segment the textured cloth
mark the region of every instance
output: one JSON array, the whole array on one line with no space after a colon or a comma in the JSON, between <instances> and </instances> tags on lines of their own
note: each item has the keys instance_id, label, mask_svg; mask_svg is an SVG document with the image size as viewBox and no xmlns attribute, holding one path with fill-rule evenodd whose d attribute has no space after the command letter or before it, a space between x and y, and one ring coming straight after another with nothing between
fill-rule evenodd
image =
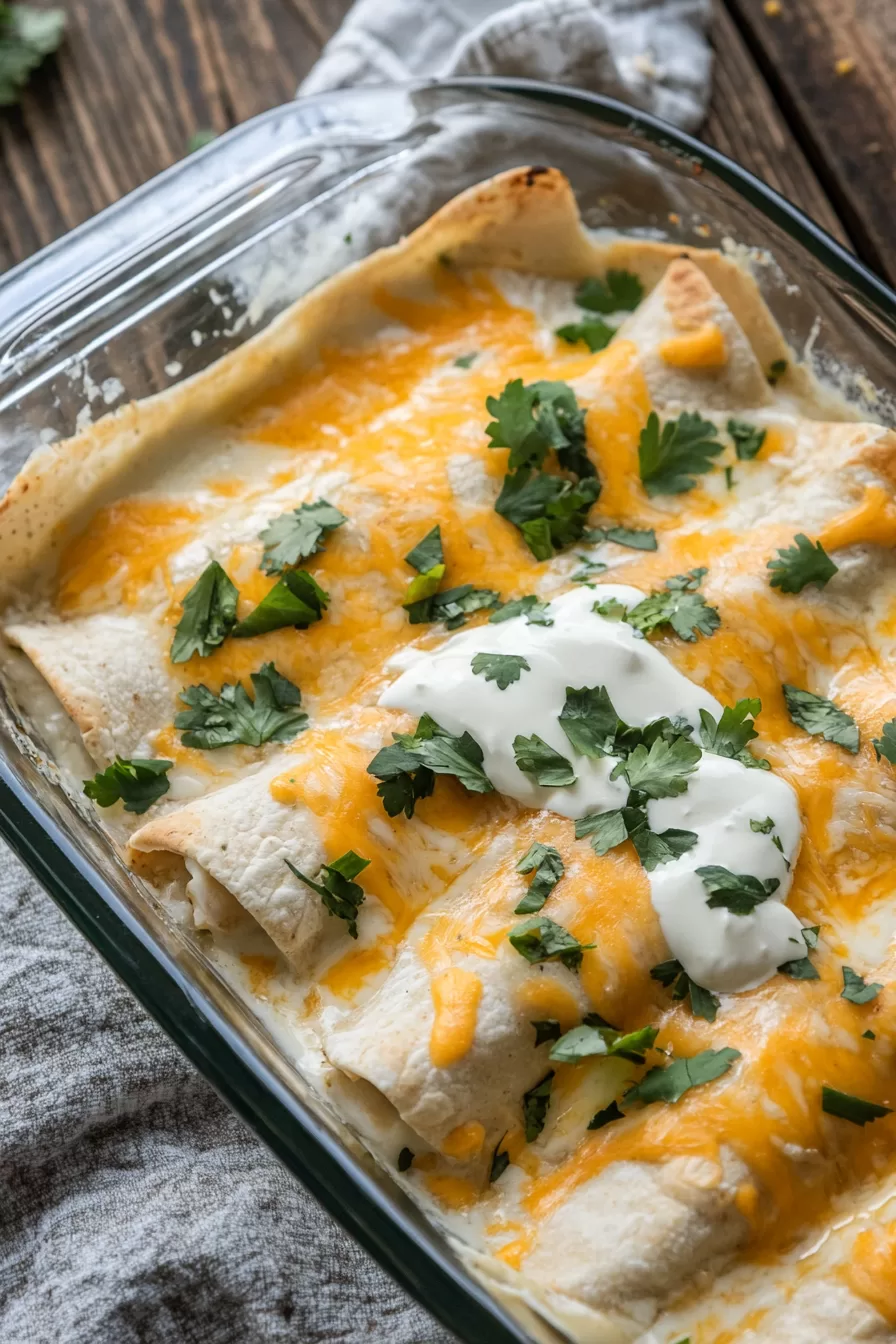
<instances>
[{"instance_id":1,"label":"textured cloth","mask_svg":"<svg viewBox=\"0 0 896 1344\"><path fill-rule=\"evenodd\" d=\"M0 1344L363 1344L450 1344L450 1337L347 1237L217 1098L8 852L0 845L0 1044ZM619 97L692 130L700 122L709 95L710 55L705 35L710 0L532 0L508 6L489 0L360 0L302 88L302 93L429 74L493 72L575 84ZM406 168L420 178L407 198L420 210L428 187L455 155L451 137L437 138L422 161Z\"/></svg>"}]
</instances>

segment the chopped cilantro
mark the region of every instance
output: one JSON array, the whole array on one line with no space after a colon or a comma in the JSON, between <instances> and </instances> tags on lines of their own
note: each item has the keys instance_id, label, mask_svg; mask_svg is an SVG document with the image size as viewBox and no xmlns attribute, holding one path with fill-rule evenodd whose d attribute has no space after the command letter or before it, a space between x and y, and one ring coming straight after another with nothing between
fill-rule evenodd
<instances>
[{"instance_id":1,"label":"chopped cilantro","mask_svg":"<svg viewBox=\"0 0 896 1344\"><path fill-rule=\"evenodd\" d=\"M396 1166L399 1172L406 1172L412 1166L415 1156L414 1152L407 1147L403 1147L399 1153Z\"/></svg>"},{"instance_id":2,"label":"chopped cilantro","mask_svg":"<svg viewBox=\"0 0 896 1344\"><path fill-rule=\"evenodd\" d=\"M526 894L516 907L514 913L519 914L531 914L540 910L565 871L564 863L558 851L554 847L535 841L516 866L516 871L522 874L534 873Z\"/></svg>"},{"instance_id":3,"label":"chopped cilantro","mask_svg":"<svg viewBox=\"0 0 896 1344\"><path fill-rule=\"evenodd\" d=\"M358 911L365 898L363 888L353 880L371 863L350 850L330 864L323 865L316 881L309 878L286 858L285 862L296 878L319 895L328 912L346 922L348 935L355 940L358 936L357 921Z\"/></svg>"},{"instance_id":4,"label":"chopped cilantro","mask_svg":"<svg viewBox=\"0 0 896 1344\"><path fill-rule=\"evenodd\" d=\"M527 386L518 378L507 383L499 397L488 396L485 407L494 418L486 427L491 447L511 449L508 465L512 471L522 467L541 467L551 448L555 449L560 466L581 476L595 476L594 468L585 450L585 414L579 405L572 388L564 382L543 380Z\"/></svg>"},{"instance_id":5,"label":"chopped cilantro","mask_svg":"<svg viewBox=\"0 0 896 1344\"><path fill-rule=\"evenodd\" d=\"M629 831L629 835L643 868L649 872L654 871L657 866L675 860L697 845L698 837L696 833L671 827L660 833L650 831L645 812L641 812L643 820Z\"/></svg>"},{"instance_id":6,"label":"chopped cilantro","mask_svg":"<svg viewBox=\"0 0 896 1344\"><path fill-rule=\"evenodd\" d=\"M553 1019L545 1019L543 1020L535 1020L530 1023L535 1028L536 1034L535 1045L537 1047L545 1043L557 1040L561 1034L561 1030L559 1022Z\"/></svg>"},{"instance_id":7,"label":"chopped cilantro","mask_svg":"<svg viewBox=\"0 0 896 1344\"><path fill-rule=\"evenodd\" d=\"M260 568L267 574L280 573L322 549L325 535L347 522L347 517L323 498L312 503L304 504L289 512L271 520L259 536L265 546Z\"/></svg>"},{"instance_id":8,"label":"chopped cilantro","mask_svg":"<svg viewBox=\"0 0 896 1344\"><path fill-rule=\"evenodd\" d=\"M512 654L490 653L481 652L473 656L471 664L474 675L482 675L487 682L495 682L499 690L504 690L520 679L522 672L531 670L530 665L524 657Z\"/></svg>"},{"instance_id":9,"label":"chopped cilantro","mask_svg":"<svg viewBox=\"0 0 896 1344\"><path fill-rule=\"evenodd\" d=\"M617 1102L614 1100L608 1106L597 1112L587 1126L588 1130L597 1130L612 1122L625 1118L624 1114L619 1107Z\"/></svg>"},{"instance_id":10,"label":"chopped cilantro","mask_svg":"<svg viewBox=\"0 0 896 1344\"><path fill-rule=\"evenodd\" d=\"M696 591L707 571L702 568L697 568L682 575L677 575L665 581L664 591L654 592L630 609L624 619L643 634L647 635L669 624L677 635L688 642L694 642L699 634L710 636L721 624L718 610L707 604L702 594Z\"/></svg>"},{"instance_id":11,"label":"chopped cilantro","mask_svg":"<svg viewBox=\"0 0 896 1344\"><path fill-rule=\"evenodd\" d=\"M777 967L778 972L798 980L816 980L821 978L810 957L806 956L801 958L789 961ZM815 950L818 945L819 926L801 928L801 935L808 950Z\"/></svg>"},{"instance_id":12,"label":"chopped cilantro","mask_svg":"<svg viewBox=\"0 0 896 1344\"><path fill-rule=\"evenodd\" d=\"M547 917L536 915L517 926L508 934L511 945L529 962L534 964L550 960L558 960L570 970L577 971L581 965L583 952L596 944L582 944L564 928Z\"/></svg>"},{"instance_id":13,"label":"chopped cilantro","mask_svg":"<svg viewBox=\"0 0 896 1344\"><path fill-rule=\"evenodd\" d=\"M864 1005L874 1000L884 986L880 983L876 982L868 984L862 975L856 973L848 966L844 965L842 969L844 987L841 993L841 997L856 1005Z\"/></svg>"},{"instance_id":14,"label":"chopped cilantro","mask_svg":"<svg viewBox=\"0 0 896 1344\"><path fill-rule=\"evenodd\" d=\"M633 529L620 526L589 528L583 535L582 541L590 545L595 545L609 541L621 546L644 551L655 551L658 545L655 531L651 529Z\"/></svg>"},{"instance_id":15,"label":"chopped cilantro","mask_svg":"<svg viewBox=\"0 0 896 1344\"><path fill-rule=\"evenodd\" d=\"M743 698L732 707L725 707L718 721L706 710L700 710L701 728L701 740L706 751L727 758L736 760L748 767L770 769L769 763L764 759L755 757L748 749L748 743L758 736L754 726L754 720L761 710L761 701L757 698Z\"/></svg>"},{"instance_id":16,"label":"chopped cilantro","mask_svg":"<svg viewBox=\"0 0 896 1344\"><path fill-rule=\"evenodd\" d=\"M863 1040L864 1039L876 1040L876 1034L873 1030L869 1029L862 1033Z\"/></svg>"},{"instance_id":17,"label":"chopped cilantro","mask_svg":"<svg viewBox=\"0 0 896 1344\"><path fill-rule=\"evenodd\" d=\"M256 698L253 702L241 683L225 684L217 696L203 684L191 686L181 692L180 699L189 707L175 715L174 725L182 734L184 746L213 750L240 743L257 747L270 740L288 742L307 726L308 715L302 710L300 689L277 671L271 661L250 676Z\"/></svg>"},{"instance_id":18,"label":"chopped cilantro","mask_svg":"<svg viewBox=\"0 0 896 1344\"><path fill-rule=\"evenodd\" d=\"M610 314L620 311L632 311L640 304L644 292L642 283L638 276L624 269L609 269L603 280L596 277L589 277L580 282L575 293L575 300L578 306L587 310L604 314Z\"/></svg>"},{"instance_id":19,"label":"chopped cilantro","mask_svg":"<svg viewBox=\"0 0 896 1344\"><path fill-rule=\"evenodd\" d=\"M817 949L818 945L820 930L820 926L802 927L801 935L807 947L811 950Z\"/></svg>"},{"instance_id":20,"label":"chopped cilantro","mask_svg":"<svg viewBox=\"0 0 896 1344\"><path fill-rule=\"evenodd\" d=\"M712 458L724 451L724 446L717 436L717 427L711 422L703 420L698 413L685 411L675 420L666 421L660 432L660 420L655 412L651 412L639 440L639 461L641 480L648 495L679 494L691 490L696 483L695 477L710 470L713 465Z\"/></svg>"},{"instance_id":21,"label":"chopped cilantro","mask_svg":"<svg viewBox=\"0 0 896 1344\"><path fill-rule=\"evenodd\" d=\"M735 484L733 469L730 465L724 467L724 472L726 485L726 489L729 491L733 489Z\"/></svg>"},{"instance_id":22,"label":"chopped cilantro","mask_svg":"<svg viewBox=\"0 0 896 1344\"><path fill-rule=\"evenodd\" d=\"M178 664L186 662L195 654L205 658L224 642L236 623L238 590L219 563L212 560L182 600L183 613L175 630L170 655L172 663Z\"/></svg>"},{"instance_id":23,"label":"chopped cilantro","mask_svg":"<svg viewBox=\"0 0 896 1344\"><path fill-rule=\"evenodd\" d=\"M751 832L769 835L774 829L776 824L770 816L763 820L751 819L750 824Z\"/></svg>"},{"instance_id":24,"label":"chopped cilantro","mask_svg":"<svg viewBox=\"0 0 896 1344\"><path fill-rule=\"evenodd\" d=\"M672 988L672 1000L682 1000L688 997L693 1015L710 1022L714 1022L720 1005L718 997L710 991L697 984L685 971L678 960L669 960L652 968L650 972L651 977L667 988Z\"/></svg>"},{"instance_id":25,"label":"chopped cilantro","mask_svg":"<svg viewBox=\"0 0 896 1344\"><path fill-rule=\"evenodd\" d=\"M483 752L468 732L457 737L443 729L428 715L423 715L413 734L393 733L394 744L381 749L367 766L367 771L380 781L377 791L389 816L396 816L403 811L408 818L413 817L416 801L432 794L435 774L454 775L468 792L484 793L493 791L493 786L482 768Z\"/></svg>"},{"instance_id":26,"label":"chopped cilantro","mask_svg":"<svg viewBox=\"0 0 896 1344\"><path fill-rule=\"evenodd\" d=\"M438 563L433 565L430 569L421 571L409 582L404 601L402 605L407 609L413 608L422 610L425 600L434 596L438 591L446 572L446 564Z\"/></svg>"},{"instance_id":27,"label":"chopped cilantro","mask_svg":"<svg viewBox=\"0 0 896 1344\"><path fill-rule=\"evenodd\" d=\"M697 844L697 833L670 828L661 833L652 832L649 827L646 811L643 807L632 806L599 814L591 814L578 819L575 824L576 839L590 836L592 846L599 857L630 838L645 870L652 871L660 864L675 860Z\"/></svg>"},{"instance_id":28,"label":"chopped cilantro","mask_svg":"<svg viewBox=\"0 0 896 1344\"><path fill-rule=\"evenodd\" d=\"M781 886L778 878L759 879L749 874L737 874L720 865L708 865L695 869L707 891L711 893L706 902L709 908L726 908L730 913L740 916L750 915L759 904L763 903Z\"/></svg>"},{"instance_id":29,"label":"chopped cilantro","mask_svg":"<svg viewBox=\"0 0 896 1344\"><path fill-rule=\"evenodd\" d=\"M321 588L311 574L304 570L285 570L277 582L249 615L235 626L232 633L234 638L250 637L287 627L304 629L320 619L329 603L329 594Z\"/></svg>"},{"instance_id":30,"label":"chopped cilantro","mask_svg":"<svg viewBox=\"0 0 896 1344\"><path fill-rule=\"evenodd\" d=\"M506 1137L506 1133L497 1144L492 1157L489 1170L488 1182L491 1184L498 1180L507 1168L510 1162L509 1154L505 1151L501 1151L501 1147Z\"/></svg>"},{"instance_id":31,"label":"chopped cilantro","mask_svg":"<svg viewBox=\"0 0 896 1344\"><path fill-rule=\"evenodd\" d=\"M645 1027L626 1034L606 1026L594 1025L586 1021L563 1035L553 1046L550 1052L550 1059L556 1062L573 1063L585 1058L596 1055L620 1056L638 1064L643 1064L646 1051L652 1047L658 1034L658 1028Z\"/></svg>"},{"instance_id":32,"label":"chopped cilantro","mask_svg":"<svg viewBox=\"0 0 896 1344\"><path fill-rule=\"evenodd\" d=\"M576 774L569 760L541 739L536 733L528 737L518 734L513 741L513 747L516 764L522 772L533 776L536 783L545 787L564 787L573 785L576 781Z\"/></svg>"},{"instance_id":33,"label":"chopped cilantro","mask_svg":"<svg viewBox=\"0 0 896 1344\"><path fill-rule=\"evenodd\" d=\"M577 839L590 837L592 847L598 856L602 856L628 839L629 833L624 813L630 811L640 817L640 809L618 809L601 813L588 814L575 821L575 835Z\"/></svg>"},{"instance_id":34,"label":"chopped cilantro","mask_svg":"<svg viewBox=\"0 0 896 1344\"><path fill-rule=\"evenodd\" d=\"M770 385L774 387L777 383L785 374L788 368L788 362L784 359L777 359L770 364L767 376L767 380Z\"/></svg>"},{"instance_id":35,"label":"chopped cilantro","mask_svg":"<svg viewBox=\"0 0 896 1344\"><path fill-rule=\"evenodd\" d=\"M50 55L57 50L62 40L66 22L65 10L58 8L44 9L25 3L0 3L0 107L11 106L17 102L33 71Z\"/></svg>"},{"instance_id":36,"label":"chopped cilantro","mask_svg":"<svg viewBox=\"0 0 896 1344\"><path fill-rule=\"evenodd\" d=\"M537 1139L544 1127L550 1102L552 1082L555 1073L551 1069L541 1081L523 1095L523 1110L525 1138L527 1143L532 1143Z\"/></svg>"},{"instance_id":37,"label":"chopped cilantro","mask_svg":"<svg viewBox=\"0 0 896 1344\"><path fill-rule=\"evenodd\" d=\"M717 1050L708 1049L688 1058L680 1058L666 1066L658 1066L649 1070L636 1086L626 1094L625 1102L639 1101L645 1103L660 1101L675 1103L691 1088L713 1081L724 1075L741 1055L739 1051L728 1046Z\"/></svg>"},{"instance_id":38,"label":"chopped cilantro","mask_svg":"<svg viewBox=\"0 0 896 1344\"><path fill-rule=\"evenodd\" d=\"M553 618L548 615L548 604L533 595L527 595L520 598L508 600L493 611L489 618L489 623L499 623L525 615L527 625L537 625L547 627L553 626Z\"/></svg>"},{"instance_id":39,"label":"chopped cilantro","mask_svg":"<svg viewBox=\"0 0 896 1344\"><path fill-rule=\"evenodd\" d=\"M112 764L91 779L83 781L83 792L101 807L106 808L121 800L125 811L141 815L170 789L167 773L173 766L173 761L161 759L123 758L117 755Z\"/></svg>"},{"instance_id":40,"label":"chopped cilantro","mask_svg":"<svg viewBox=\"0 0 896 1344\"><path fill-rule=\"evenodd\" d=\"M440 525L436 524L412 549L404 558L407 564L421 574L430 570L435 566L443 564L444 559Z\"/></svg>"},{"instance_id":41,"label":"chopped cilantro","mask_svg":"<svg viewBox=\"0 0 896 1344\"><path fill-rule=\"evenodd\" d=\"M734 419L729 419L726 427L728 433L734 442L736 455L739 460L753 460L759 453L765 440L767 431L740 420Z\"/></svg>"},{"instance_id":42,"label":"chopped cilantro","mask_svg":"<svg viewBox=\"0 0 896 1344\"><path fill-rule=\"evenodd\" d=\"M590 352L595 353L605 348L615 335L615 330L599 319L587 319L579 322L566 324L556 329L555 335L570 344L575 344L581 341L587 345Z\"/></svg>"},{"instance_id":43,"label":"chopped cilantro","mask_svg":"<svg viewBox=\"0 0 896 1344\"><path fill-rule=\"evenodd\" d=\"M770 585L780 589L783 593L796 594L809 584L814 584L821 589L838 571L838 567L829 557L820 542L812 543L805 534L801 533L794 536L795 546L777 549L778 558L767 561L767 569L771 572Z\"/></svg>"},{"instance_id":44,"label":"chopped cilantro","mask_svg":"<svg viewBox=\"0 0 896 1344\"><path fill-rule=\"evenodd\" d=\"M812 735L819 735L829 742L839 745L854 754L859 751L859 729L854 719L828 699L785 683L782 688L789 715L794 724Z\"/></svg>"},{"instance_id":45,"label":"chopped cilantro","mask_svg":"<svg viewBox=\"0 0 896 1344\"><path fill-rule=\"evenodd\" d=\"M491 590L474 588L470 583L438 592L419 600L405 604L410 624L431 623L444 621L448 629L455 629L465 624L466 617L476 611L494 607L500 600L498 593Z\"/></svg>"},{"instance_id":46,"label":"chopped cilantro","mask_svg":"<svg viewBox=\"0 0 896 1344\"><path fill-rule=\"evenodd\" d=\"M675 797L685 792L688 786L688 777L696 768L702 756L701 747L682 736L670 741L658 736L648 747L642 744L634 748L627 757L616 765L610 778L625 777L631 789L650 799Z\"/></svg>"},{"instance_id":47,"label":"chopped cilantro","mask_svg":"<svg viewBox=\"0 0 896 1344\"><path fill-rule=\"evenodd\" d=\"M892 1113L892 1108L868 1101L824 1085L822 1085L822 1110L827 1114L847 1120L856 1125L861 1126Z\"/></svg>"},{"instance_id":48,"label":"chopped cilantro","mask_svg":"<svg viewBox=\"0 0 896 1344\"><path fill-rule=\"evenodd\" d=\"M896 764L896 719L892 719L882 726L882 737L871 739L877 759L885 758L892 764Z\"/></svg>"},{"instance_id":49,"label":"chopped cilantro","mask_svg":"<svg viewBox=\"0 0 896 1344\"><path fill-rule=\"evenodd\" d=\"M472 366L478 356L479 352L475 351L459 357L454 360L454 366L466 370Z\"/></svg>"},{"instance_id":50,"label":"chopped cilantro","mask_svg":"<svg viewBox=\"0 0 896 1344\"><path fill-rule=\"evenodd\" d=\"M604 686L579 688L567 687L565 703L558 719L560 725L575 751L589 758L599 758L613 753L620 721Z\"/></svg>"},{"instance_id":51,"label":"chopped cilantro","mask_svg":"<svg viewBox=\"0 0 896 1344\"><path fill-rule=\"evenodd\" d=\"M617 621L626 620L628 609L624 603L615 598L611 598L602 602L595 602L592 608L593 612L609 620Z\"/></svg>"},{"instance_id":52,"label":"chopped cilantro","mask_svg":"<svg viewBox=\"0 0 896 1344\"><path fill-rule=\"evenodd\" d=\"M579 569L574 572L571 577L574 582L589 583L595 577L605 572L608 568L605 563L591 559L583 554L578 557L582 563Z\"/></svg>"},{"instance_id":53,"label":"chopped cilantro","mask_svg":"<svg viewBox=\"0 0 896 1344\"><path fill-rule=\"evenodd\" d=\"M559 476L524 468L506 476L495 506L496 511L520 530L527 545L536 559L545 560L580 539L584 530L588 512L600 494L600 483L592 476L574 483Z\"/></svg>"}]
</instances>

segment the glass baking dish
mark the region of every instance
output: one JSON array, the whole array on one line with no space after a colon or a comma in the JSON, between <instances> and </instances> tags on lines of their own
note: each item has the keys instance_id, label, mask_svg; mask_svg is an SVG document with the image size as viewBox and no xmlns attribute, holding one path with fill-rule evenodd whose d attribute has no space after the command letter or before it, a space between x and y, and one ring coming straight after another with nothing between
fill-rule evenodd
<instances>
[{"instance_id":1,"label":"glass baking dish","mask_svg":"<svg viewBox=\"0 0 896 1344\"><path fill-rule=\"evenodd\" d=\"M750 250L761 290L796 353L838 384L874 418L896 425L896 294L794 207L732 162L678 131L612 100L521 80L459 79L404 87L340 91L276 108L214 141L0 280L0 470L4 489L35 445L63 437L125 401L153 394L194 374L259 331L287 306L336 270L410 231L452 195L497 171L527 163L553 163L570 177L586 223L685 244ZM349 1130L318 1100L264 1026L224 983L194 939L178 927L119 859L85 807L63 789L35 724L24 723L0 687L0 831L52 896L199 1069L297 1177L392 1274L462 1340L492 1344L559 1338L511 1300L500 1301L472 1273L446 1235L417 1209Z\"/></svg>"}]
</instances>

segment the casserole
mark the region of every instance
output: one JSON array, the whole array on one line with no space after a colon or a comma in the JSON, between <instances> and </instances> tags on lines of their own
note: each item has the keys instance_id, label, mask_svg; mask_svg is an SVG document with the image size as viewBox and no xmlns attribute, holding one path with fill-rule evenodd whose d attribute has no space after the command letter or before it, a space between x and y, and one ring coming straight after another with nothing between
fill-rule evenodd
<instances>
[{"instance_id":1,"label":"casserole","mask_svg":"<svg viewBox=\"0 0 896 1344\"><path fill-rule=\"evenodd\" d=\"M126 272L115 275L97 277L98 291L94 303L85 305L85 329L82 333L81 351L86 349L89 357L98 356L97 363L88 363L86 374L83 368L75 371L75 378L80 380L80 398L69 390L66 395L65 382L73 382L71 366L64 370L64 360L55 341L47 338L41 330L42 315L39 304L31 310L6 348L5 361L10 380L15 377L20 403L15 424L18 441L26 439L21 423L32 415L34 425L41 418L41 429L53 428L31 399L36 397L46 382L55 377L58 382L53 391L64 392L53 412L63 433L87 424L88 416L84 414L83 396L86 392L88 408L92 401L101 407L114 404L122 389L131 397L150 390L150 386L139 388L126 381L134 378L131 362L132 349L127 342L133 339L134 323L139 313L142 322L160 321L168 346L154 351L145 357L147 366L142 373L155 389L167 379L175 379L196 368L198 357L190 351L202 351L203 363L205 335L202 327L193 325L197 320L196 314L187 306L180 323L152 317L159 307L159 299L139 301L139 286ZM528 96L549 96L543 92L522 90L507 102L505 95L492 95L474 86L455 85L447 88L421 89L411 93L362 95L379 100L384 118L393 117L392 125L387 125L383 135L393 151L403 132L413 141L429 128L427 118L438 128L430 141L424 141L424 151L430 149L430 157L424 177L435 176L434 166L441 163L438 137L449 130L452 153L448 167L452 169L457 161L458 126L475 111L480 118L484 110L488 112L487 123L499 144L509 122L516 124L517 118L523 117L512 145L504 145L503 152L513 157L489 161L489 167L510 166L519 161L519 150L526 133L532 133L544 152L537 157L566 158L568 163L571 154L570 145L575 144L579 135L588 144L592 143L591 133L586 134L578 114L569 115L568 107L562 105L558 112L530 117L525 101ZM868 306L861 309L861 300L854 295L850 296L852 303L859 305L863 323L856 321L852 325L838 316L837 327L829 332L823 325L810 348L820 361L828 360L828 373L835 371L847 349L851 350L854 370L856 360L864 364L864 378L860 381L861 375L855 376L852 391L864 389L867 400L876 400L875 413L878 417L887 413L886 403L879 398L873 385L877 381L885 386L886 353L887 349L886 324L871 305L872 301L885 298L885 294L857 271L855 275L856 283L864 290ZM663 213L658 207L661 193L657 192L659 160L644 167L643 202L650 201L650 210L637 205L627 217L621 205L618 218L612 218L612 208L614 204L612 175L608 163L624 164L627 171L643 164L642 149L633 150L626 147L623 140L631 133L626 131L622 138L622 147L607 141L600 143L600 158L607 160L601 164L588 162L587 171L578 166L579 176L591 174L600 182L602 190L601 198L593 204L595 212L591 220L594 224L607 223L644 226L646 219L655 230L661 226ZM798 347L811 336L813 325L818 318L825 319L831 312L831 295L824 285L807 278L805 294L797 295L787 292L787 285L772 272L769 281L768 297L792 344ZM64 797L50 787L39 772L40 760L35 760L33 744L30 759L23 759L20 765L20 784L26 781L33 790L40 790L47 806L52 798L57 822L65 815L67 824L78 836L79 841L93 858L103 852L110 875L115 875L123 893L129 890L123 871L115 866L114 862L84 818L73 810L62 813L61 809L69 807ZM203 295L212 312L212 334L216 330L225 334L211 337L211 341L219 343L215 353L223 353L221 346L229 341L238 344L240 336L251 326L252 309L247 310L249 319L239 330L235 330L240 320L236 307L240 291L240 276L225 272L223 280L219 273ZM302 289L328 271L336 269L344 257L338 246L321 244L309 250L312 274L299 280L283 268L276 269L278 260L276 254L270 263L275 275L275 282L269 287L273 297L266 315L282 308L290 297L288 283L300 285ZM340 129L320 135L315 148L317 162L310 165L311 150L301 159L297 171L308 175L318 171L324 177L320 210L332 212L338 195L326 177L327 170L335 171L333 160L341 157L345 151L339 144L339 136L345 133ZM162 946L176 947L181 964L191 966L200 960L195 948L184 944L176 928L167 927L159 915L147 910L143 901L135 896L129 926L134 930L137 913L148 922L155 918L154 933ZM454 1329L469 1329L471 1338L476 1337L475 1330L492 1330L491 1334L480 1337L498 1338L497 1326L477 1318L476 1312L492 1310L474 1287L470 1296L464 1299L462 1305L455 1301L450 1304L450 1316L446 1315ZM178 237L177 230L159 243L155 267L170 267L176 272L183 264L183 257L190 249L190 243L182 241L188 230L184 225L182 237ZM277 239L287 258L298 254L298 239L309 237L309 219L313 213L304 205L297 205L292 212L287 212L288 227L294 231L294 237ZM263 277L256 268L254 275L244 259L253 249L243 246L244 240L237 239L229 250L227 262L233 262L233 254L241 255L244 268L241 284L252 286L241 293L264 294ZM691 163L677 168L681 176L673 174L663 206L682 205L689 188L693 187ZM359 200L367 206L376 198L377 178L376 171L368 177L361 173L347 179L350 192L359 192ZM215 982L212 969L208 966L200 971L196 971L199 987L216 998L218 1008L228 1002L225 989ZM289 190L279 182L256 185L249 202L260 202L259 208L263 213L277 194ZM481 127L477 125L470 139L469 180L474 180L482 174L478 169L482 147ZM27 267L8 283L7 298L11 306L17 302L17 297L31 281L34 268ZM204 229L191 228L200 251L219 228L212 209L212 216ZM362 1201L356 1200L352 1209L342 1211L357 1228L359 1217L376 1218ZM172 285L174 301L179 303L188 291L187 279L182 269ZM315 104L306 109L291 109L281 115L319 115L327 100L315 100ZM716 199L715 188L710 188L710 195L716 216L726 223L725 215L726 205L722 194ZM344 247L354 246L355 232L360 225L356 225L339 233L337 241ZM772 241L775 252L779 252L774 224L766 223L759 231L765 234L764 242ZM529 1328L534 1332L542 1328L522 1302L516 1308L525 1314ZM846 274L849 269L848 259L835 251L831 251L832 262ZM225 1087L230 1096L240 1077L239 1070L235 1066ZM428 1304L438 1311L439 1307L437 1292L431 1285L427 1294ZM746 237L743 225L738 232L738 241L757 244L761 239ZM244 205L232 212L242 221L253 206ZM265 1051L269 1067L276 1062L276 1055L269 1042ZM390 162L390 172L399 170L403 161L393 153ZM45 264L53 270L60 265L52 251ZM115 358L115 341L120 336L124 341L119 360ZM77 410L71 420L65 421L66 406L77 405ZM696 228L705 231L709 226L704 215L696 221ZM246 1023L246 1032L255 1032L255 1039L259 1039L258 1024ZM330 155L327 135L335 141L337 152ZM269 224L264 242L279 232ZM619 116L617 108L604 107L608 117ZM97 317L105 312L112 313L106 326ZM782 239L781 245L785 267L789 253ZM422 205L421 196L414 192L414 209ZM85 234L73 244L76 250L84 246ZM301 1088L302 1084L291 1074L290 1081L294 1087ZM17 814L11 799L9 814L14 820ZM16 742L23 747L21 730L12 725L19 735ZM555 95L562 103L569 103L568 95ZM517 1329L506 1320L503 1328L509 1331ZM288 1094L281 1090L279 1094L281 1102L286 1101ZM277 1145L278 1151L284 1152L282 1136ZM667 210L665 214L681 215L680 210ZM821 247L821 239L813 238L813 246ZM184 333L181 343L175 344L180 330ZM368 238L364 245L365 252L374 240ZM64 328L66 319L63 313L60 317L60 326ZM329 240L332 245L334 229L329 228ZM215 1070L214 1060L206 1064L211 1071ZM25 792L20 789L19 801L24 802ZM340 207L340 220L345 220L344 208ZM20 843L27 844L27 835L22 835ZM591 106L591 100L584 100L581 106ZM369 143L363 152L373 154ZM442 1274L450 1272L443 1261ZM705 242L703 232L695 236ZM347 243L341 241L350 235L352 240ZM64 289L59 302L65 303ZM368 1182L366 1189L370 1193L373 1186ZM143 991L147 996L152 992L144 987ZM319 1184L312 1182L312 1188L319 1189ZM319 229L320 215L314 225ZM629 199L634 199L637 194L634 190ZM523 103L517 103L516 96L523 99ZM370 107L362 101L357 106ZM453 180L452 185L466 185ZM15 561L17 552L8 558ZM340 171L344 170L344 164L339 164ZM226 328L221 319L230 324ZM368 1238L372 1235L368 1225ZM40 752L40 743L35 749Z\"/></svg>"}]
</instances>

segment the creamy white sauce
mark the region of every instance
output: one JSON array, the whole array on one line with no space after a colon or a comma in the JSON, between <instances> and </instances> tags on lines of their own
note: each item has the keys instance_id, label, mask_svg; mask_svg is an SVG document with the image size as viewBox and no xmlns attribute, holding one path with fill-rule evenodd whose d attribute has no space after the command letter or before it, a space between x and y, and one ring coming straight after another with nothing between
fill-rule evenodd
<instances>
[{"instance_id":1,"label":"creamy white sauce","mask_svg":"<svg viewBox=\"0 0 896 1344\"><path fill-rule=\"evenodd\" d=\"M591 610L596 602L615 598L631 608L645 594L623 585L601 585L567 592L549 605L553 626L529 625L524 616L493 625L488 623L455 635L434 651L404 650L390 662L401 674L379 699L382 705L431 716L451 733L469 732L483 749L483 766L496 789L528 807L551 810L572 819L625 806L628 783L609 779L618 758L589 759L576 753L558 721L569 688L604 686L620 718L638 728L660 717L682 717L698 730L700 708L719 718L723 706L677 670L664 655L624 622L607 620ZM651 830L684 829L699 835L694 849L649 874L652 900L671 952L698 984L719 993L753 988L770 977L781 963L806 955L799 922L784 903L791 884L791 868L799 848L802 827L792 787L775 775L705 752L683 796L648 803ZM746 916L707 906L708 893L695 869L709 864L780 883L774 895ZM542 788L516 766L513 738L536 734L572 763L578 779L567 788ZM521 655L530 666L505 690L472 671L472 656L481 652ZM783 854L768 835L751 830L750 822L773 818Z\"/></svg>"}]
</instances>

